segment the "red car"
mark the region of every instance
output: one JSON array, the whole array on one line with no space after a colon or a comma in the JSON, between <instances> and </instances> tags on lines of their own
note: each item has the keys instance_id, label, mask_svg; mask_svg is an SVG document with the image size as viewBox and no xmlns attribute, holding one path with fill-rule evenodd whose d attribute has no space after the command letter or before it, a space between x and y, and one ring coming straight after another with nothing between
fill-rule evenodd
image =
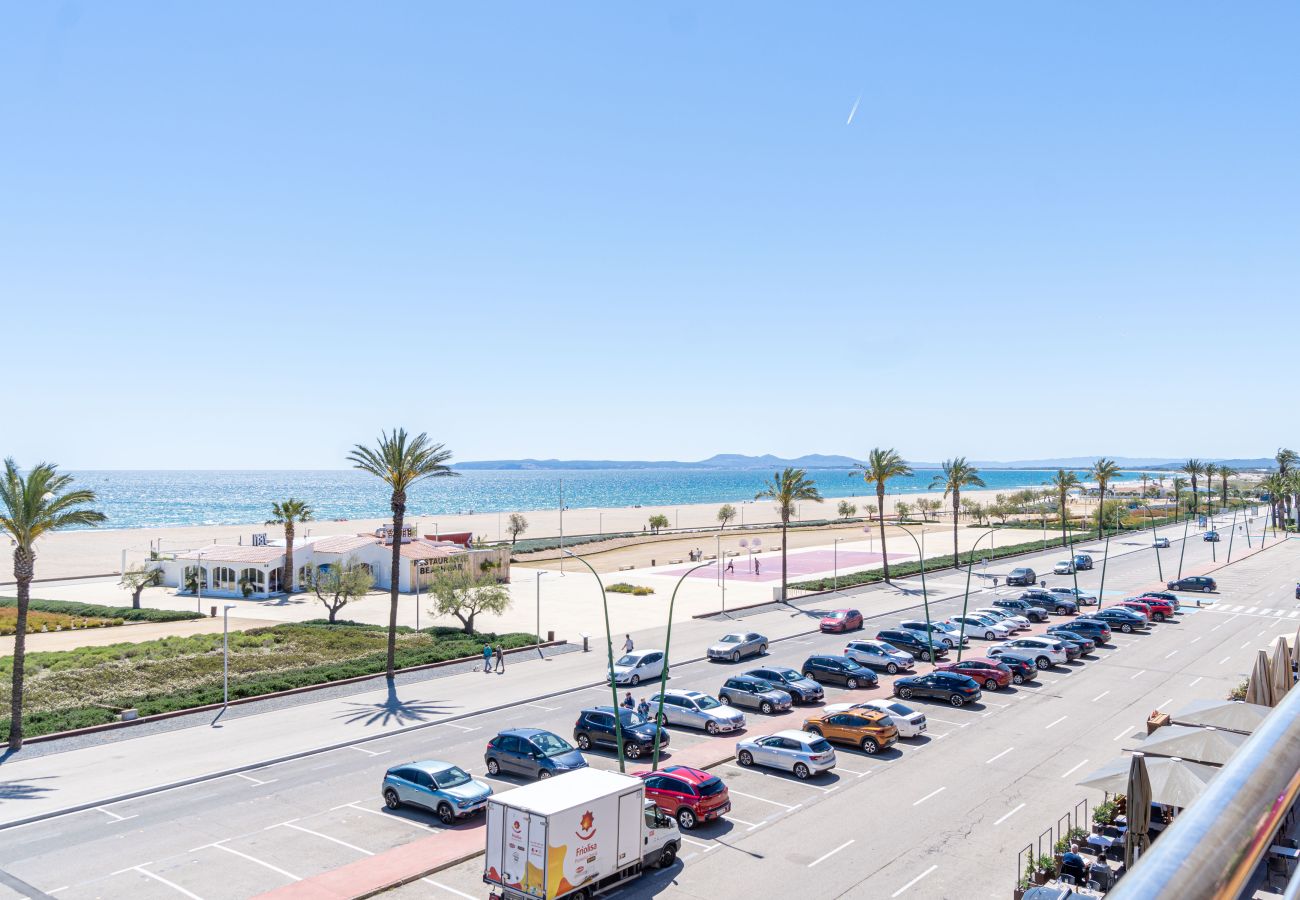
<instances>
[{"instance_id":1,"label":"red car","mask_svg":"<svg viewBox=\"0 0 1300 900\"><path fill-rule=\"evenodd\" d=\"M719 818L731 810L728 788L720 778L708 772L686 766L674 765L655 772L643 771L634 774L644 780L646 796L654 801L659 809L675 817L682 830L690 830L699 823Z\"/></svg>"},{"instance_id":2,"label":"red car","mask_svg":"<svg viewBox=\"0 0 1300 900\"><path fill-rule=\"evenodd\" d=\"M820 630L827 633L836 632L845 632L863 627L864 622L862 614L857 609L840 609L829 613L820 620Z\"/></svg>"},{"instance_id":3,"label":"red car","mask_svg":"<svg viewBox=\"0 0 1300 900\"><path fill-rule=\"evenodd\" d=\"M976 681L984 690L993 691L1012 684L1013 674L1009 666L996 660L988 658L972 657L956 662L935 665L935 671L948 671L968 676Z\"/></svg>"},{"instance_id":4,"label":"red car","mask_svg":"<svg viewBox=\"0 0 1300 900\"><path fill-rule=\"evenodd\" d=\"M1162 598L1146 595L1132 599L1136 602L1146 605L1150 611L1149 616L1156 621L1163 621L1167 618L1171 618L1175 615L1174 607Z\"/></svg>"},{"instance_id":5,"label":"red car","mask_svg":"<svg viewBox=\"0 0 1300 900\"><path fill-rule=\"evenodd\" d=\"M1154 610L1144 602L1140 602L1136 600L1126 600L1117 605L1142 614L1149 622L1154 617Z\"/></svg>"}]
</instances>

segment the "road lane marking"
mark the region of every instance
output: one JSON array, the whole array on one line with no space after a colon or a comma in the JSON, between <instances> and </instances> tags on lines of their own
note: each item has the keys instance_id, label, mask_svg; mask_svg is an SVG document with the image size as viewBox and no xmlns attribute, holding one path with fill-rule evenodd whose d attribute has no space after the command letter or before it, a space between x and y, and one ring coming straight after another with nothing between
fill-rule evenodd
<instances>
[{"instance_id":1,"label":"road lane marking","mask_svg":"<svg viewBox=\"0 0 1300 900\"><path fill-rule=\"evenodd\" d=\"M1253 614L1258 612L1259 608L1255 607L1251 607L1245 611L1248 614Z\"/></svg>"},{"instance_id":2,"label":"road lane marking","mask_svg":"<svg viewBox=\"0 0 1300 900\"><path fill-rule=\"evenodd\" d=\"M291 828L348 848L368 856L374 856L374 853L323 833L317 832L289 822L290 823L283 823L283 827Z\"/></svg>"},{"instance_id":3,"label":"road lane marking","mask_svg":"<svg viewBox=\"0 0 1300 900\"><path fill-rule=\"evenodd\" d=\"M891 895L891 899L896 898L920 881L929 875L938 868L937 864L931 867L898 890Z\"/></svg>"},{"instance_id":4,"label":"road lane marking","mask_svg":"<svg viewBox=\"0 0 1300 900\"><path fill-rule=\"evenodd\" d=\"M283 875L293 881L301 881L302 878L286 870L247 854L229 847L225 846L223 842L218 842L208 846L216 848L240 857Z\"/></svg>"},{"instance_id":5,"label":"road lane marking","mask_svg":"<svg viewBox=\"0 0 1300 900\"><path fill-rule=\"evenodd\" d=\"M192 900L203 900L199 896L168 880L139 866L132 868L143 875L159 882L188 897Z\"/></svg>"},{"instance_id":6,"label":"road lane marking","mask_svg":"<svg viewBox=\"0 0 1300 900\"><path fill-rule=\"evenodd\" d=\"M346 804L345 807L358 811L383 817L391 821L395 821L404 823L419 829L428 831L435 830L432 826L404 818L381 810L371 809L359 806L355 804Z\"/></svg>"},{"instance_id":7,"label":"road lane marking","mask_svg":"<svg viewBox=\"0 0 1300 900\"><path fill-rule=\"evenodd\" d=\"M138 814L135 814L127 816L122 816L103 807L95 807L93 808L111 817L114 823L131 819L137 817Z\"/></svg>"},{"instance_id":8,"label":"road lane marking","mask_svg":"<svg viewBox=\"0 0 1300 900\"><path fill-rule=\"evenodd\" d=\"M940 787L911 804L915 807L942 792L947 787Z\"/></svg>"},{"instance_id":9,"label":"road lane marking","mask_svg":"<svg viewBox=\"0 0 1300 900\"><path fill-rule=\"evenodd\" d=\"M480 898L463 892L427 877L421 879L421 880L452 894L469 900L480 900Z\"/></svg>"},{"instance_id":10,"label":"road lane marking","mask_svg":"<svg viewBox=\"0 0 1300 900\"><path fill-rule=\"evenodd\" d=\"M1091 702L1096 702L1098 701L1110 693L1110 689L1102 692L1093 698Z\"/></svg>"},{"instance_id":11,"label":"road lane marking","mask_svg":"<svg viewBox=\"0 0 1300 900\"><path fill-rule=\"evenodd\" d=\"M1221 665L1231 659L1231 658L1230 654L1221 659L1218 663L1218 665Z\"/></svg>"},{"instance_id":12,"label":"road lane marking","mask_svg":"<svg viewBox=\"0 0 1300 900\"><path fill-rule=\"evenodd\" d=\"M1025 807L1026 803L1022 803L997 820L993 823L995 826L999 825L1018 812Z\"/></svg>"},{"instance_id":13,"label":"road lane marking","mask_svg":"<svg viewBox=\"0 0 1300 900\"><path fill-rule=\"evenodd\" d=\"M1202 636L1197 636L1190 641L1189 644L1193 644L1200 640Z\"/></svg>"},{"instance_id":14,"label":"road lane marking","mask_svg":"<svg viewBox=\"0 0 1300 900\"><path fill-rule=\"evenodd\" d=\"M990 764L1003 756L1011 752L1015 747L1009 747L1004 750L987 760L986 759L986 764Z\"/></svg>"},{"instance_id":15,"label":"road lane marking","mask_svg":"<svg viewBox=\"0 0 1300 900\"><path fill-rule=\"evenodd\" d=\"M358 751L372 757L385 754L389 752L389 750L375 751L358 746L349 746L347 749Z\"/></svg>"},{"instance_id":16,"label":"road lane marking","mask_svg":"<svg viewBox=\"0 0 1300 900\"><path fill-rule=\"evenodd\" d=\"M1169 698L1158 706L1157 709L1162 709L1166 707L1173 702L1173 698Z\"/></svg>"},{"instance_id":17,"label":"road lane marking","mask_svg":"<svg viewBox=\"0 0 1300 900\"><path fill-rule=\"evenodd\" d=\"M1189 687L1194 687L1201 679L1202 681L1203 676L1199 676L1193 680L1189 685Z\"/></svg>"},{"instance_id":18,"label":"road lane marking","mask_svg":"<svg viewBox=\"0 0 1300 900\"><path fill-rule=\"evenodd\" d=\"M1168 659L1175 655L1178 651L1176 648L1166 655L1165 659Z\"/></svg>"},{"instance_id":19,"label":"road lane marking","mask_svg":"<svg viewBox=\"0 0 1300 900\"><path fill-rule=\"evenodd\" d=\"M1126 727L1118 734L1111 741L1117 741L1132 732L1133 728L1131 727Z\"/></svg>"},{"instance_id":20,"label":"road lane marking","mask_svg":"<svg viewBox=\"0 0 1300 900\"><path fill-rule=\"evenodd\" d=\"M781 807L787 810L793 810L799 808L800 804L790 805L758 796L745 793L732 788L729 791L730 794L744 797L764 802Z\"/></svg>"},{"instance_id":21,"label":"road lane marking","mask_svg":"<svg viewBox=\"0 0 1300 900\"><path fill-rule=\"evenodd\" d=\"M560 707L555 707L543 705L535 702L529 702L524 704L524 705L547 711L556 711L560 709Z\"/></svg>"},{"instance_id":22,"label":"road lane marking","mask_svg":"<svg viewBox=\"0 0 1300 900\"><path fill-rule=\"evenodd\" d=\"M260 786L278 781L278 779L262 780L252 777L243 773L238 773L232 773L232 774Z\"/></svg>"},{"instance_id":23,"label":"road lane marking","mask_svg":"<svg viewBox=\"0 0 1300 900\"><path fill-rule=\"evenodd\" d=\"M1085 758L1074 766L1061 775L1061 778L1065 778L1084 765L1089 761Z\"/></svg>"},{"instance_id":24,"label":"road lane marking","mask_svg":"<svg viewBox=\"0 0 1300 900\"><path fill-rule=\"evenodd\" d=\"M1146 673L1146 670L1139 670L1139 671L1130 676L1130 680L1135 679Z\"/></svg>"},{"instance_id":25,"label":"road lane marking","mask_svg":"<svg viewBox=\"0 0 1300 900\"><path fill-rule=\"evenodd\" d=\"M854 843L855 839L851 839L808 864L807 868L812 868L837 853Z\"/></svg>"},{"instance_id":26,"label":"road lane marking","mask_svg":"<svg viewBox=\"0 0 1300 900\"><path fill-rule=\"evenodd\" d=\"M458 729L464 732L471 732L480 730L481 726L467 727L454 722L442 722L437 724L450 726Z\"/></svg>"},{"instance_id":27,"label":"road lane marking","mask_svg":"<svg viewBox=\"0 0 1300 900\"><path fill-rule=\"evenodd\" d=\"M1247 640L1241 645L1239 649L1244 649L1249 646L1252 642L1251 640Z\"/></svg>"},{"instance_id":28,"label":"road lane marking","mask_svg":"<svg viewBox=\"0 0 1300 900\"><path fill-rule=\"evenodd\" d=\"M1068 718L1068 715L1064 715L1059 718L1046 726L1044 730L1048 730Z\"/></svg>"}]
</instances>

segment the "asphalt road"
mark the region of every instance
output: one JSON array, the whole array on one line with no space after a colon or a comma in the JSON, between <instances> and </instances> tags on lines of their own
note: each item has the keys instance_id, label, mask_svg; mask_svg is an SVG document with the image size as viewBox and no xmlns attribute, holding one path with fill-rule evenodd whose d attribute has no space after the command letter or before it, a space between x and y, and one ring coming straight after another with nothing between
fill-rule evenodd
<instances>
[{"instance_id":1,"label":"asphalt road","mask_svg":"<svg viewBox=\"0 0 1300 900\"><path fill-rule=\"evenodd\" d=\"M1153 708L1169 709L1195 697L1220 696L1248 670L1253 651L1277 633L1295 633L1298 612L1292 594L1300 549L1292 541L1219 573L1218 606L1242 606L1240 613L1192 609L1148 635L1122 636L1092 659L1045 674L1037 684L986 695L984 702L961 710L918 701L930 716L930 735L873 758L841 749L838 773L809 784L762 772L723 767L735 804L730 820L690 832L681 864L623 892L628 896L753 896L754 879L761 878L767 895L788 891L803 896L1006 896L1015 875L1015 852L1084 797L1101 799L1072 781L1117 755ZM502 728L529 724L569 736L579 708L609 701L608 690L587 688L541 701L1 831L0 868L12 879L0 894L21 895L13 880L61 897L247 897L439 831L443 826L418 813L384 811L377 790L385 767L417 758L446 758L482 776L485 740ZM1130 537L1112 544L1104 602L1156 581L1155 555L1147 542ZM487 896L476 860L400 890L430 897ZM768 661L798 666L809 653L842 649L844 638L809 634L773 643ZM716 691L731 666L698 661L673 668L672 686ZM747 628L780 622L789 631L788 608L747 614ZM1190 539L1183 566L1189 569L1210 562L1211 545ZM930 581L931 594L960 592L965 578L951 572ZM1079 574L1079 586L1096 591L1101 575L1099 542L1088 543L1099 568ZM727 740L674 728L673 747ZM1055 550L1018 563L1046 572L1063 551ZM1160 553L1168 577L1181 549L1172 528L1173 547ZM958 612L959 598L931 604L935 617ZM887 694L891 679L882 675L880 690L851 692L854 699ZM896 613L868 622L869 634L901 617ZM852 603L867 607L874 588L854 592ZM613 756L589 753L593 765L615 767ZM826 703L847 699L849 692L828 687ZM782 717L798 728L803 713L798 709ZM971 600L988 601L995 593L987 586ZM502 791L517 783L503 777L493 785ZM1213 549L1222 560L1227 541ZM603 664L593 653L593 674Z\"/></svg>"}]
</instances>

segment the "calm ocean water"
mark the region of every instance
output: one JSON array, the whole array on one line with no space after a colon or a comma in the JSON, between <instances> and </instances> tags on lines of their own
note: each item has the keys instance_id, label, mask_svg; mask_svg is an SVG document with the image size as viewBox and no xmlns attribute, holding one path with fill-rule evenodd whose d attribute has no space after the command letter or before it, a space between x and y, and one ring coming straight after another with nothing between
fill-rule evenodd
<instances>
[{"instance_id":1,"label":"calm ocean water","mask_svg":"<svg viewBox=\"0 0 1300 900\"><path fill-rule=\"evenodd\" d=\"M76 486L96 490L99 508L110 518L104 528L262 523L268 516L271 502L292 496L312 503L317 519L381 518L388 514L388 493L379 481L359 471L75 471ZM570 507L618 507L733 502L752 499L770 473L754 470L557 470L465 471L460 477L432 479L416 486L409 495L409 508L412 515L443 515L474 512L505 512L559 507L563 480L563 502ZM823 497L875 496L861 478L851 478L846 470L810 470ZM985 470L981 474L990 489L1003 490L1041 486L1051 473L1040 470ZM935 472L920 469L915 476L890 482L890 494L926 491Z\"/></svg>"}]
</instances>

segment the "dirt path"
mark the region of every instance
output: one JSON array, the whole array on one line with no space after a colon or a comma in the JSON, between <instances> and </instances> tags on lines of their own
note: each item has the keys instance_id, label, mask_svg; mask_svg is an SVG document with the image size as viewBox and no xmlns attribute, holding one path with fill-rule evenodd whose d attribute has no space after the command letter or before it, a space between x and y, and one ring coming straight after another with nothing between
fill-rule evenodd
<instances>
[{"instance_id":1,"label":"dirt path","mask_svg":"<svg viewBox=\"0 0 1300 900\"><path fill-rule=\"evenodd\" d=\"M27 652L60 651L93 646L104 646L121 643L137 643L172 636L186 636L221 632L224 628L221 617L161 623L149 622L111 627L28 634L26 644ZM263 619L236 618L232 617L229 622L231 632L276 624ZM0 656L9 656L13 654L14 637L7 636L0 639Z\"/></svg>"}]
</instances>

